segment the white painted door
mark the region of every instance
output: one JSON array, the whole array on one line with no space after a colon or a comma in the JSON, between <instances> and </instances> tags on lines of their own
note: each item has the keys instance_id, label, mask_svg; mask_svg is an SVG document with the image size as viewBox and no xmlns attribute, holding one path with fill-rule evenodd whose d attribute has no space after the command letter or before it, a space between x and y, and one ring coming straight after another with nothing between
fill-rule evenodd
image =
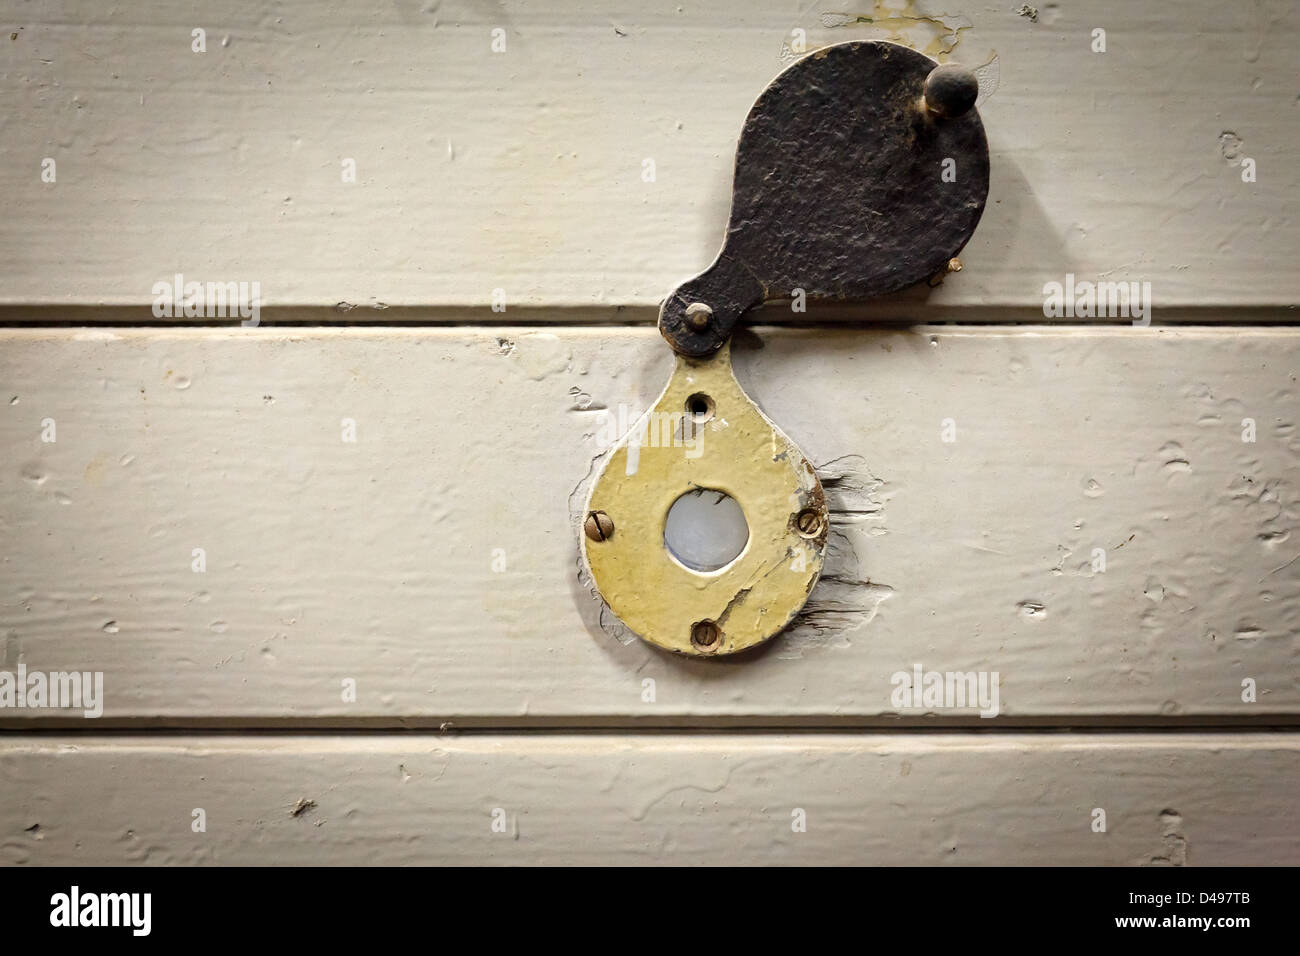
<instances>
[{"instance_id":1,"label":"white painted door","mask_svg":"<svg viewBox=\"0 0 1300 956\"><path fill-rule=\"evenodd\" d=\"M0 263L0 672L102 674L94 716L27 703L0 708L0 853L5 863L526 862L1299 863L1300 414L1295 54L1300 14L1292 5L1082 3L937 14L935 4L867 3L857 16L732 0L703 6L322 4L297 0L276 6L66 3L59 11L3 2ZM726 221L734 140L752 99L798 49L874 36L983 68L993 181L983 223L944 283L861 305L767 306L735 346L740 382L816 464L831 496L833 538L826 572L798 625L743 661L690 660L663 654L622 631L577 574L581 489L611 436L655 400L672 362L653 324L661 297L712 260ZM898 695L915 671L996 674L996 716ZM1050 288L1086 282L1135 282L1151 296L1141 318L1053 313ZM217 283L253 311L187 315L185 283Z\"/></svg>"}]
</instances>

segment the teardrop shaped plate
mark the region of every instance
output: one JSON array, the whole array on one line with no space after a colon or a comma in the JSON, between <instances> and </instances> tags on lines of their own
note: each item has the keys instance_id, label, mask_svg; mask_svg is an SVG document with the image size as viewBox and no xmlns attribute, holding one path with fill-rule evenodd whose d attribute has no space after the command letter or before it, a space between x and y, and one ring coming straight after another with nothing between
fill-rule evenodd
<instances>
[{"instance_id":1,"label":"teardrop shaped plate","mask_svg":"<svg viewBox=\"0 0 1300 956\"><path fill-rule=\"evenodd\" d=\"M823 489L812 465L786 435L759 410L734 377L728 344L706 360L677 355L674 372L659 399L610 452L593 484L584 516L603 511L612 523L612 534L600 541L581 534L582 553L600 596L629 629L654 645L685 654L704 656L732 654L765 642L785 627L803 606L822 569L829 525ZM743 551L729 564L715 571L697 572L678 562L665 545L665 523L670 506L683 494L698 488L724 492L741 504L750 532ZM687 406L691 401L707 404L709 412L697 416Z\"/></svg>"}]
</instances>

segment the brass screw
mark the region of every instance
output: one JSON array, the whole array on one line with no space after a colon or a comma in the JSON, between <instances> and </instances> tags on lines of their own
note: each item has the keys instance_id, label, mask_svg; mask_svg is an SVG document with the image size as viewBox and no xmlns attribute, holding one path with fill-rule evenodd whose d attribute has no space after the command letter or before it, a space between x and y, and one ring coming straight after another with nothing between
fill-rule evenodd
<instances>
[{"instance_id":1,"label":"brass screw","mask_svg":"<svg viewBox=\"0 0 1300 956\"><path fill-rule=\"evenodd\" d=\"M613 521L604 511L592 511L585 520L584 529L587 537L594 541L603 541L612 536L614 529Z\"/></svg>"},{"instance_id":2,"label":"brass screw","mask_svg":"<svg viewBox=\"0 0 1300 956\"><path fill-rule=\"evenodd\" d=\"M712 310L706 303L695 302L687 306L685 310L686 322L691 329L697 332L702 332L709 326L712 315Z\"/></svg>"},{"instance_id":3,"label":"brass screw","mask_svg":"<svg viewBox=\"0 0 1300 956\"><path fill-rule=\"evenodd\" d=\"M718 625L712 621L700 621L691 626L691 642L698 647L705 648L711 648L717 644L721 635Z\"/></svg>"},{"instance_id":4,"label":"brass screw","mask_svg":"<svg viewBox=\"0 0 1300 956\"><path fill-rule=\"evenodd\" d=\"M802 511L796 516L796 526L801 534L811 537L815 536L821 531L821 517L814 509L810 508Z\"/></svg>"}]
</instances>

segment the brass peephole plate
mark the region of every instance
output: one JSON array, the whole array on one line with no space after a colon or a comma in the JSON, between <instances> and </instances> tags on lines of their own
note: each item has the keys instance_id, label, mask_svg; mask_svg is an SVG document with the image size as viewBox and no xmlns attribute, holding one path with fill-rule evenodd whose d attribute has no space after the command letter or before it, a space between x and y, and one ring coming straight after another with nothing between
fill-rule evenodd
<instances>
[{"instance_id":1,"label":"brass peephole plate","mask_svg":"<svg viewBox=\"0 0 1300 956\"><path fill-rule=\"evenodd\" d=\"M729 344L703 360L677 355L674 373L654 406L610 452L592 487L585 515L604 514L606 530L582 535L582 549L596 588L613 612L634 632L656 646L693 655L728 655L769 640L795 617L821 573L828 534L828 518L823 491L812 464L746 394L732 372ZM732 496L742 508L749 528L749 540L738 557L718 571L693 571L674 560L664 542L666 516L675 499L693 489L711 489Z\"/></svg>"}]
</instances>

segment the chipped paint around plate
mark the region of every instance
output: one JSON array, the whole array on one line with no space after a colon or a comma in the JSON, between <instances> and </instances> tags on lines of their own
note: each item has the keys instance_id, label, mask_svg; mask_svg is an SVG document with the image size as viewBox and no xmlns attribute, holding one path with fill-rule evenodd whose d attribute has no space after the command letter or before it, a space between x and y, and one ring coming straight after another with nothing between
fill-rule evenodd
<instances>
[{"instance_id":1,"label":"chipped paint around plate","mask_svg":"<svg viewBox=\"0 0 1300 956\"><path fill-rule=\"evenodd\" d=\"M823 491L814 469L796 445L759 410L734 377L728 344L708 360L677 356L673 375L656 403L613 448L593 486L584 515L603 511L612 520L613 534L599 542L581 534L582 552L600 596L629 629L654 645L686 654L709 656L736 653L766 641L786 626L803 606L821 571L828 534L828 517ZM664 543L665 516L678 497L696 488L723 492L739 502L749 527L749 539L740 554L727 566L709 573L690 570L672 557ZM691 637L708 636L707 622L717 624L718 638L706 647ZM708 412L698 415L690 410L693 397L707 396Z\"/></svg>"}]
</instances>

